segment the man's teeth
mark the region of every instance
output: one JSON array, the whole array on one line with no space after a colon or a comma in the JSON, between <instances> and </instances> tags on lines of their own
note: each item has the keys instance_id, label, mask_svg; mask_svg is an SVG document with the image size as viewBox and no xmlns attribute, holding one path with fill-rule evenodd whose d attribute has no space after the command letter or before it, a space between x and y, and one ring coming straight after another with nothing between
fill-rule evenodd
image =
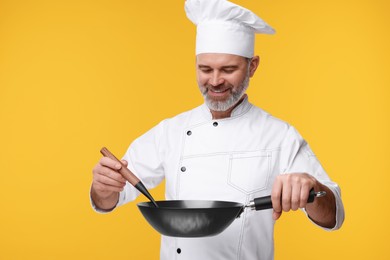
<instances>
[{"instance_id":1,"label":"man's teeth","mask_svg":"<svg viewBox=\"0 0 390 260\"><path fill-rule=\"evenodd\" d=\"M225 92L227 90L211 90L212 92L219 93Z\"/></svg>"}]
</instances>

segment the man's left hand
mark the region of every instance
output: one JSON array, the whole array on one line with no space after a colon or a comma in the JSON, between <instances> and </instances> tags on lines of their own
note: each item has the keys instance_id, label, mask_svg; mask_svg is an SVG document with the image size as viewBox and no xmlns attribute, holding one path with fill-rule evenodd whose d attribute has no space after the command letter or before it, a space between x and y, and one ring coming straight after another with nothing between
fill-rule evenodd
<instances>
[{"instance_id":1,"label":"man's left hand","mask_svg":"<svg viewBox=\"0 0 390 260\"><path fill-rule=\"evenodd\" d=\"M332 228L335 224L335 199L331 190L327 187L319 182L312 176L306 173L292 173L290 174L280 174L275 180L272 191L271 196L273 207L273 219L275 220L279 219L283 211L287 212L291 210L295 211L299 208L306 208L307 211L311 219L318 224L322 226ZM312 188L317 192L320 191L326 191L327 195L321 199L317 199L312 203L308 204L309 193Z\"/></svg>"}]
</instances>

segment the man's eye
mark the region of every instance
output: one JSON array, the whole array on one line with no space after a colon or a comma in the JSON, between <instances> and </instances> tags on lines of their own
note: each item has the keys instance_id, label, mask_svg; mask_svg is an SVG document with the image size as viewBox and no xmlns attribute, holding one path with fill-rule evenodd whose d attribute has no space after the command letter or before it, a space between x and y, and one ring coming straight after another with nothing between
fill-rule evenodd
<instances>
[{"instance_id":1,"label":"man's eye","mask_svg":"<svg viewBox=\"0 0 390 260\"><path fill-rule=\"evenodd\" d=\"M210 69L202 69L200 70L204 73L210 73L213 71Z\"/></svg>"},{"instance_id":2,"label":"man's eye","mask_svg":"<svg viewBox=\"0 0 390 260\"><path fill-rule=\"evenodd\" d=\"M226 69L222 71L225 73L230 74L234 72L236 70L232 69Z\"/></svg>"}]
</instances>

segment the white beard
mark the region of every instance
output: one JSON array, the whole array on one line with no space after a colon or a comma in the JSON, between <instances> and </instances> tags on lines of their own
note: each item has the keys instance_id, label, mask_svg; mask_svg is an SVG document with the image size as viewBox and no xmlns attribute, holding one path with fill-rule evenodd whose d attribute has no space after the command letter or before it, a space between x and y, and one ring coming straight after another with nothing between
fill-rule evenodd
<instances>
[{"instance_id":1,"label":"white beard","mask_svg":"<svg viewBox=\"0 0 390 260\"><path fill-rule=\"evenodd\" d=\"M212 100L207 94L207 93L211 87L212 90L212 86L203 86L199 85L200 90L204 98L206 104L209 108L210 110L217 111L226 111L235 105L242 97L245 93L249 85L249 81L250 77L249 74L249 70L248 68L248 72L245 78L239 86L237 90L233 91L228 99L224 101L220 101Z\"/></svg>"}]
</instances>

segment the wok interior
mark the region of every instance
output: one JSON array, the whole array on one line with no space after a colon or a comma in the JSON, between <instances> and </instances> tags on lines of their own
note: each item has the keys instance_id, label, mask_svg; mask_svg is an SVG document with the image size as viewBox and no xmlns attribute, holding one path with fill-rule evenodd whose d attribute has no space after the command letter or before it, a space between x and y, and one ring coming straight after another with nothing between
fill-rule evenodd
<instances>
[{"instance_id":1,"label":"wok interior","mask_svg":"<svg viewBox=\"0 0 390 260\"><path fill-rule=\"evenodd\" d=\"M138 204L138 207L145 218L158 232L164 235L178 237L199 237L215 235L223 231L226 227L230 225L243 209L242 203L219 201L187 200L176 200L172 201L157 201L158 209L150 202L143 202Z\"/></svg>"}]
</instances>

